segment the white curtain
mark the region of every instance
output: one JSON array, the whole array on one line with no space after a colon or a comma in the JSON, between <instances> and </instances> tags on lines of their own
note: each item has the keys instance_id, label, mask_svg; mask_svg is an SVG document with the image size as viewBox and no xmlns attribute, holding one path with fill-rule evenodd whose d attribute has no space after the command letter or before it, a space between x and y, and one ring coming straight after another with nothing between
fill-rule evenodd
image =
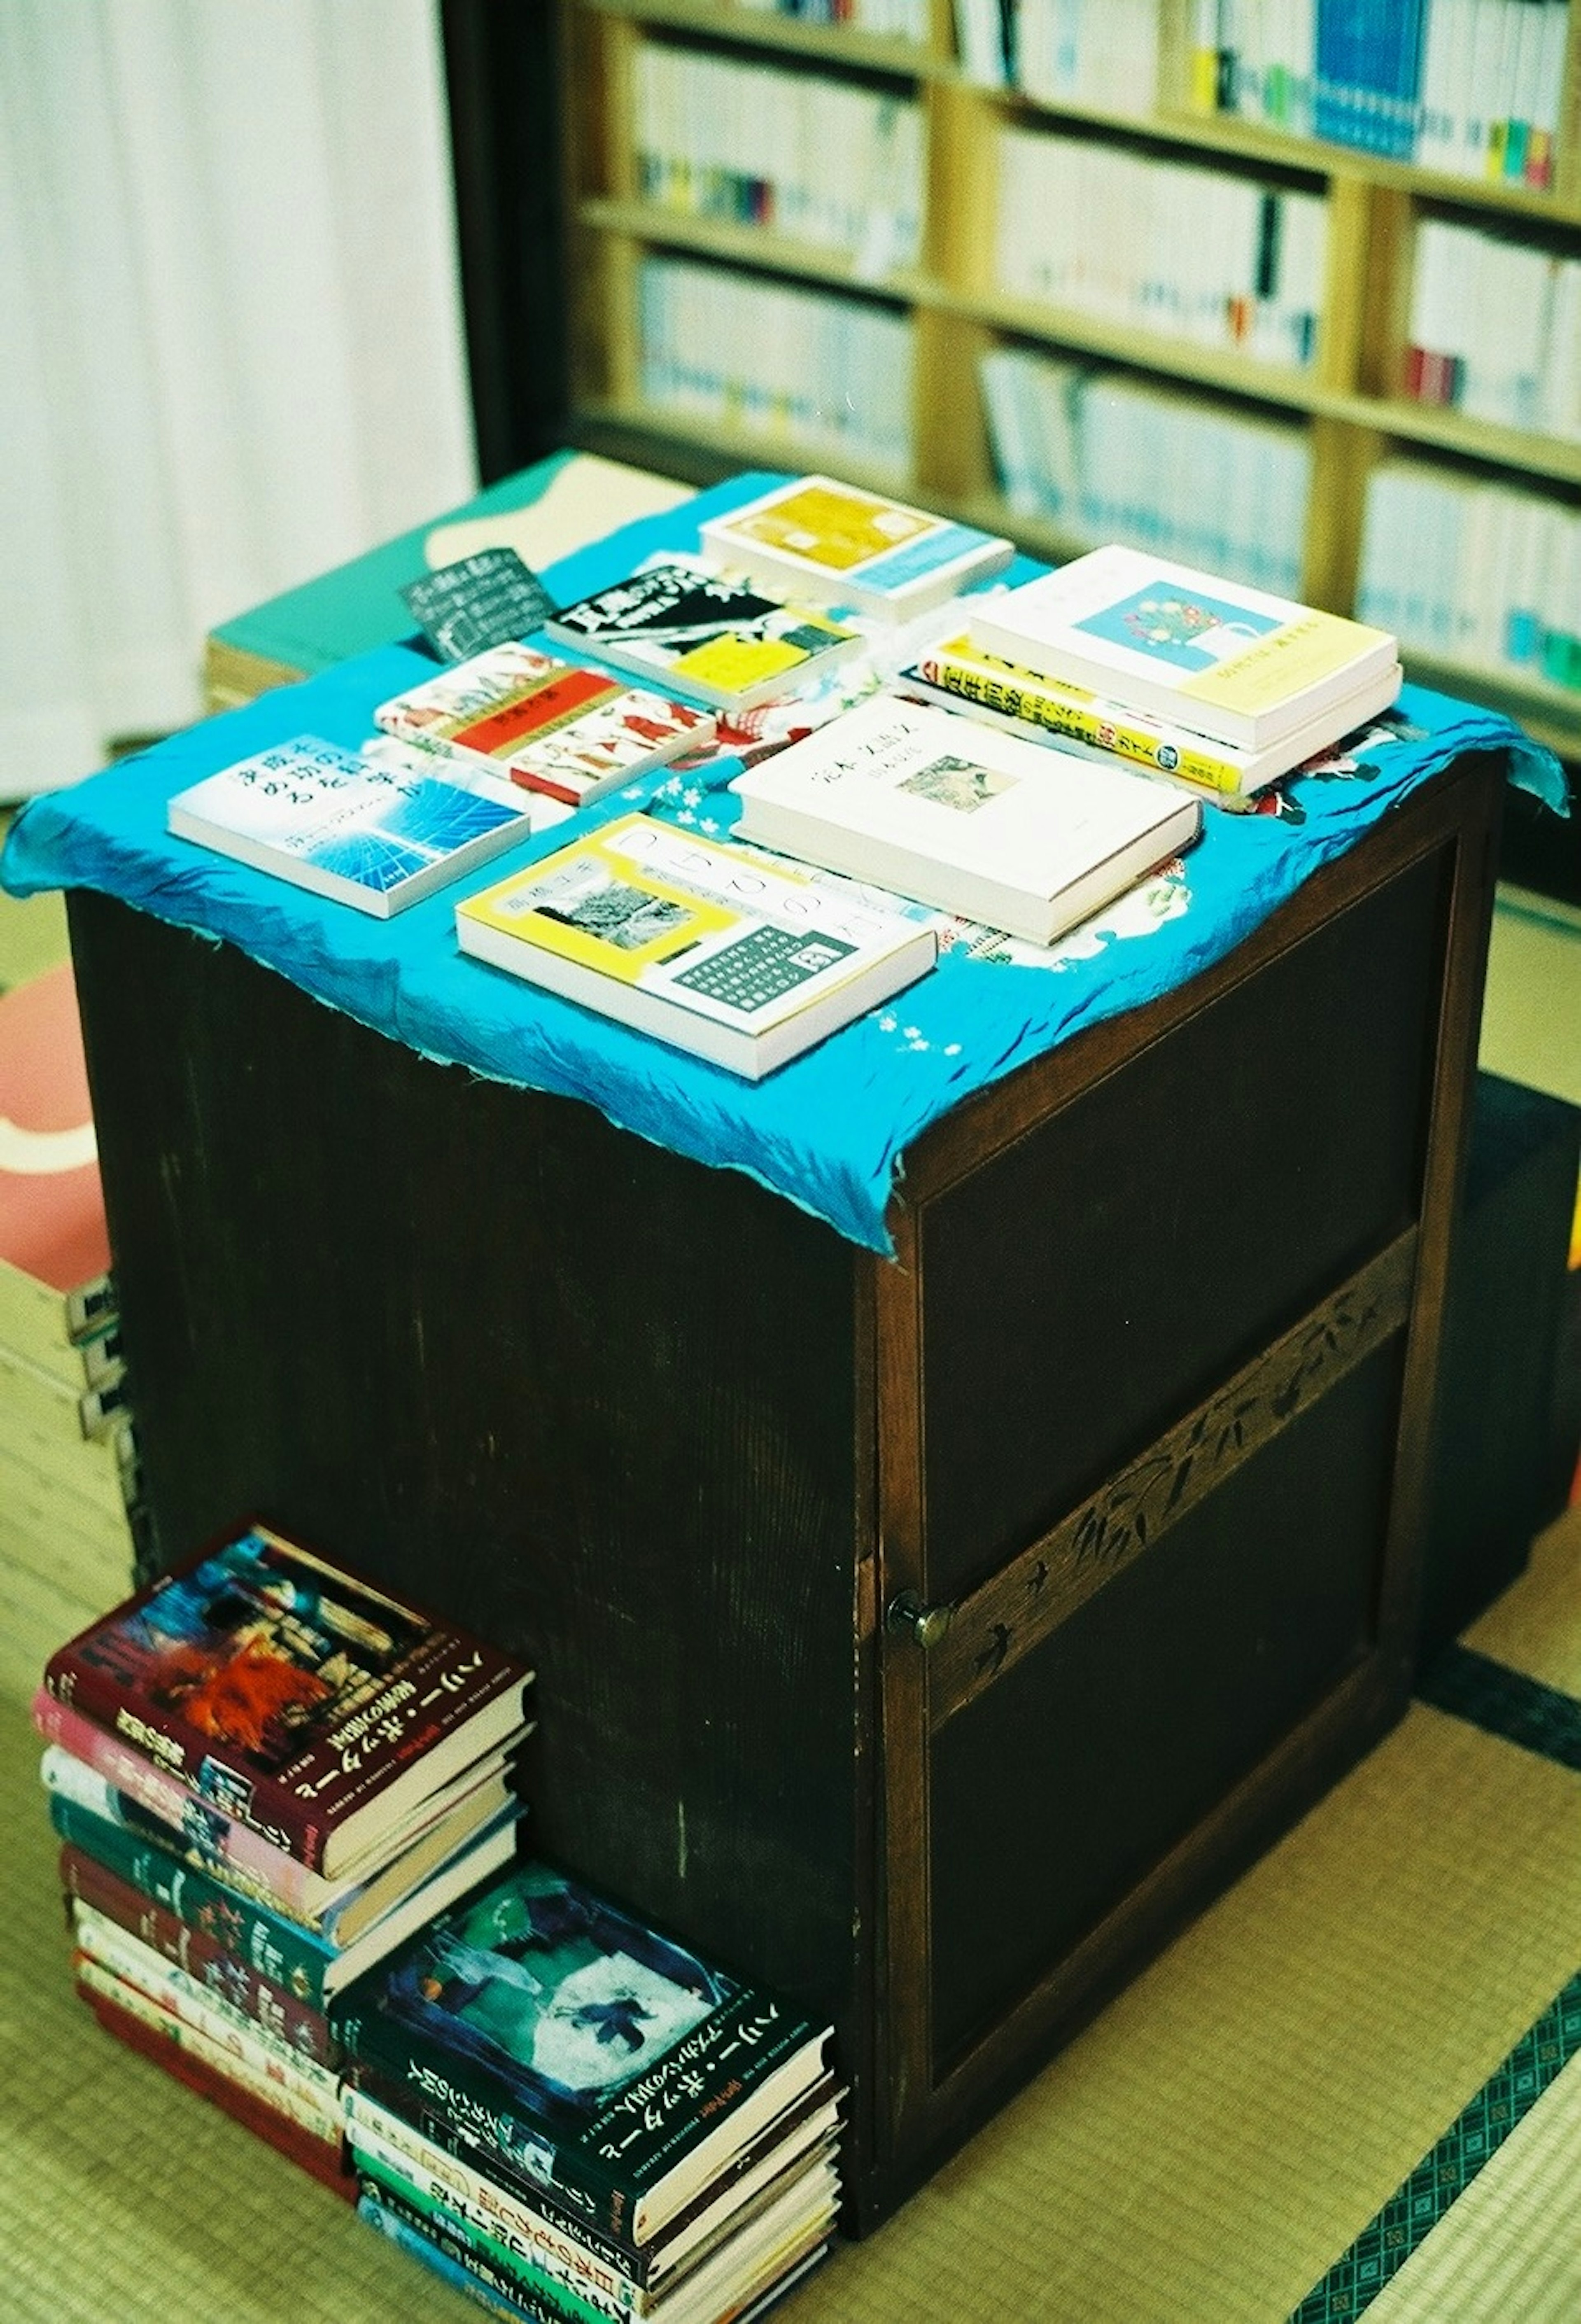
<instances>
[{"instance_id":1,"label":"white curtain","mask_svg":"<svg viewBox=\"0 0 1581 2324\"><path fill-rule=\"evenodd\" d=\"M170 729L198 715L202 638L211 625L457 503L475 490L475 461L464 368L437 0L0 0L0 800L75 779L102 763L113 739Z\"/></svg>"}]
</instances>

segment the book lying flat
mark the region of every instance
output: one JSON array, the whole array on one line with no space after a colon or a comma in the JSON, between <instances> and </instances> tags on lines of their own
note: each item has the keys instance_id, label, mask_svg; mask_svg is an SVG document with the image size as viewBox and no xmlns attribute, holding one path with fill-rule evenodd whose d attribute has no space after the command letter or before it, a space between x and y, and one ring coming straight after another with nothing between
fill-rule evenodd
<instances>
[{"instance_id":1,"label":"book lying flat","mask_svg":"<svg viewBox=\"0 0 1581 2324\"><path fill-rule=\"evenodd\" d=\"M899 501L816 474L792 481L726 514L705 521L700 530L703 553L774 594L807 594L815 604L841 604L892 620L910 619L1003 568L1014 555L1013 542Z\"/></svg>"},{"instance_id":2,"label":"book lying flat","mask_svg":"<svg viewBox=\"0 0 1581 2324\"><path fill-rule=\"evenodd\" d=\"M226 767L171 798L166 814L171 834L367 913L388 918L531 835L531 808L504 786L478 784L435 761L425 767L377 765L318 737L303 734Z\"/></svg>"},{"instance_id":3,"label":"book lying flat","mask_svg":"<svg viewBox=\"0 0 1581 2324\"><path fill-rule=\"evenodd\" d=\"M937 955L934 930L927 917L733 845L687 834L635 813L605 825L455 907L461 950L750 1079L759 1078L927 972Z\"/></svg>"},{"instance_id":4,"label":"book lying flat","mask_svg":"<svg viewBox=\"0 0 1581 2324\"><path fill-rule=\"evenodd\" d=\"M735 778L743 836L853 877L876 881L939 908L1043 944L1083 919L1194 839L1200 826L1200 801L1182 790L1126 769L983 725L951 710L881 695Z\"/></svg>"},{"instance_id":5,"label":"book lying flat","mask_svg":"<svg viewBox=\"0 0 1581 2324\"><path fill-rule=\"evenodd\" d=\"M659 2311L679 2284L694 2282L699 2269L752 2226L794 2173L836 2148L843 2094L830 2077L815 2085L738 2152L729 2170L662 2234L642 2246L630 2246L497 2162L486 2172L455 2124L420 2123L381 2103L365 2079L341 2087L347 2137L357 2156L422 2182L485 2226L492 2226L538 2255L549 2270L600 2302L636 2315Z\"/></svg>"},{"instance_id":6,"label":"book lying flat","mask_svg":"<svg viewBox=\"0 0 1581 2324\"><path fill-rule=\"evenodd\" d=\"M593 800L609 789L709 741L716 724L711 712L631 685L602 670L546 655L510 641L467 659L378 706L374 722L388 733L408 741L435 744L520 787L574 807Z\"/></svg>"},{"instance_id":7,"label":"book lying flat","mask_svg":"<svg viewBox=\"0 0 1581 2324\"><path fill-rule=\"evenodd\" d=\"M195 1819L175 1825L59 1745L51 1744L42 1756L40 1775L46 1789L74 1799L96 1816L152 1840L229 1886L341 1948L352 1944L510 1804L516 1794L505 1751L492 1752L440 1795L446 1804L390 1857L363 1876L327 1883L280 1850L272 1851L289 1874L284 1894L263 1873L216 1854ZM313 1886L310 1901L297 1887L298 1876Z\"/></svg>"},{"instance_id":8,"label":"book lying flat","mask_svg":"<svg viewBox=\"0 0 1581 2324\"><path fill-rule=\"evenodd\" d=\"M78 1997L90 2007L104 2030L163 2070L189 2089L211 2101L348 2202L357 2201L357 2182L345 2158L344 2142L326 2139L293 2122L279 2107L244 2084L180 2036L182 2029L173 2021L140 2015L137 1995L129 1987L114 1998L78 1978L73 1981Z\"/></svg>"},{"instance_id":9,"label":"book lying flat","mask_svg":"<svg viewBox=\"0 0 1581 2324\"><path fill-rule=\"evenodd\" d=\"M467 2125L470 2136L536 2183L566 2192L593 2224L646 2244L727 2170L737 2153L824 2075L828 2034L770 1992L731 1976L613 1906L565 1872L529 1859L445 1911L339 1998L331 2013L353 2083L365 2062L403 2111L440 2111Z\"/></svg>"},{"instance_id":10,"label":"book lying flat","mask_svg":"<svg viewBox=\"0 0 1581 2324\"><path fill-rule=\"evenodd\" d=\"M429 2181L363 2155L356 2160L364 2193L385 2204L458 2263L469 2275L502 2287L530 2314L585 2318L585 2324L663 2319L663 2324L719 2324L722 2319L735 2319L775 2289L814 2246L823 2246L834 2226L839 2205L839 2174L829 2154L804 2166L782 2187L757 2223L708 2263L695 2282L670 2291L657 2306L619 2307L591 2298L546 2268L538 2252L454 2204Z\"/></svg>"},{"instance_id":11,"label":"book lying flat","mask_svg":"<svg viewBox=\"0 0 1581 2324\"><path fill-rule=\"evenodd\" d=\"M60 1746L68 1769L77 1776L76 1795L97 1813L136 1826L152 1818L156 1835L247 1893L262 1895L278 1910L312 1928L342 1907L355 1890L363 1907L393 1892L392 1868L419 1860L413 1853L460 1804L470 1802L474 1823L484 1820L489 1809L473 1796L484 1783L506 1771L518 1747L517 1738L469 1764L329 1879L234 1817L225 1814L205 1795L40 1685L30 1706L33 1724L48 1744ZM116 1808L104 1803L113 1794Z\"/></svg>"},{"instance_id":12,"label":"book lying flat","mask_svg":"<svg viewBox=\"0 0 1581 2324\"><path fill-rule=\"evenodd\" d=\"M1257 751L1211 742L1167 719L1127 708L1111 697L1019 668L979 649L964 631L931 647L899 674L899 687L1035 741L1049 735L1127 761L1202 790L1225 806L1245 806L1270 783L1332 745L1337 734L1349 734L1393 702L1403 676L1398 664L1391 665L1359 689L1280 742Z\"/></svg>"},{"instance_id":13,"label":"book lying flat","mask_svg":"<svg viewBox=\"0 0 1581 2324\"><path fill-rule=\"evenodd\" d=\"M978 648L1039 675L1092 688L1127 708L1158 715L1209 739L1259 752L1332 715L1339 721L1310 750L1337 738L1355 718L1344 705L1398 665L1397 641L1385 632L1126 547L1109 544L1024 585L971 604L966 623Z\"/></svg>"},{"instance_id":14,"label":"book lying flat","mask_svg":"<svg viewBox=\"0 0 1581 2324\"><path fill-rule=\"evenodd\" d=\"M184 1781L202 1799L331 1877L409 1816L462 1770L521 1733L529 1672L519 1662L447 1621L399 1600L261 1525L253 1525L110 1611L54 1652L44 1671L44 1687Z\"/></svg>"},{"instance_id":15,"label":"book lying flat","mask_svg":"<svg viewBox=\"0 0 1581 2324\"><path fill-rule=\"evenodd\" d=\"M350 1944L338 1946L185 1861L163 1844L99 1817L60 1792L48 1794L49 1819L60 1839L205 1936L212 1937L237 1960L257 1966L269 1979L319 2009L455 1898L472 1890L516 1858L522 1806L514 1801Z\"/></svg>"},{"instance_id":16,"label":"book lying flat","mask_svg":"<svg viewBox=\"0 0 1581 2324\"><path fill-rule=\"evenodd\" d=\"M624 579L575 601L543 622L545 633L555 641L722 708L738 711L798 691L850 656L864 642L862 632L834 615L771 595L703 560L671 555L654 558Z\"/></svg>"},{"instance_id":17,"label":"book lying flat","mask_svg":"<svg viewBox=\"0 0 1581 2324\"><path fill-rule=\"evenodd\" d=\"M108 1916L74 1901L70 1907L71 1932L79 1967L85 1961L131 1987L142 1998L179 2021L284 2094L296 2098L327 2137L343 2133L340 2073L301 2054L178 1964L170 1961Z\"/></svg>"}]
</instances>

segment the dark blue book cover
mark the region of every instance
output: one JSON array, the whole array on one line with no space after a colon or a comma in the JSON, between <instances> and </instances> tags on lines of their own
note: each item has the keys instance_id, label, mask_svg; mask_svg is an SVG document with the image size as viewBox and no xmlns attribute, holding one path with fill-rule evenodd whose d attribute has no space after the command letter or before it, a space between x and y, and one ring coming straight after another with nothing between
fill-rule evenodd
<instances>
[{"instance_id":1,"label":"dark blue book cover","mask_svg":"<svg viewBox=\"0 0 1581 2324\"><path fill-rule=\"evenodd\" d=\"M562 2192L595 2223L644 2242L822 2072L824 2039L803 2015L771 1994L716 1969L541 1861L522 1862L438 1916L343 1995L331 2014L354 2073L359 2061L375 2070L384 2101L464 2124L468 2138L547 2189Z\"/></svg>"}]
</instances>

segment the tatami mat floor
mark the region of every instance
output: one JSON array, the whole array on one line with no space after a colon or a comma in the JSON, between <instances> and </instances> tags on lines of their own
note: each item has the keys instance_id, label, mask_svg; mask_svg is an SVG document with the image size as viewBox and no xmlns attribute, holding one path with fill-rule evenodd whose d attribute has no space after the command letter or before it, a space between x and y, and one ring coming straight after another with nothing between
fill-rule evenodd
<instances>
[{"instance_id":1,"label":"tatami mat floor","mask_svg":"<svg viewBox=\"0 0 1581 2324\"><path fill-rule=\"evenodd\" d=\"M1369 2314L1369 2324L1577 2324L1581 2312L1581 1508L1541 1538L1527 1572L1466 1639L1507 1671L1557 1691L1562 1711L1551 1748L1533 1749L1423 1702L880 2233L837 2255L786 2306L786 2324L1281 2324ZM0 1957L0 2315L22 2324L320 2324L473 2314L282 2158L104 2035L73 1997L23 1666L0 1654L0 1849L12 1922ZM0 899L0 984L47 964L63 939L57 899L27 914ZM1581 1063L1560 1043L1556 1071L1522 1073L1521 1023L1538 1056L1554 1012L1547 955L1530 1017L1503 991L1503 1050L1484 1061L1552 1086Z\"/></svg>"},{"instance_id":2,"label":"tatami mat floor","mask_svg":"<svg viewBox=\"0 0 1581 2324\"><path fill-rule=\"evenodd\" d=\"M1581 2312L1581 1773L1419 1702L1393 1734L878 2236L841 2249L785 2311L799 2324L887 2324L933 2317L958 2324L1264 2324L1350 2316L1403 2255L1372 2310L1381 2324L1574 2324ZM467 2311L291 2165L105 2036L73 1997L32 1734L15 1692L0 1701L0 1825L12 1923L0 1960L0 2309L17 2324L107 2324L177 2316L222 2324L354 2324ZM1484 1653L1539 1663L1547 1683L1581 1692L1581 1511L1573 1511L1541 1540L1529 1572L1472 1636ZM1470 2106L1486 2164L1440 2218L1448 2166L1433 2152ZM1538 2036L1538 2076L1478 2094L1569 1987L1568 2030ZM1393 2235L1365 2231L1426 2158L1426 2199Z\"/></svg>"}]
</instances>

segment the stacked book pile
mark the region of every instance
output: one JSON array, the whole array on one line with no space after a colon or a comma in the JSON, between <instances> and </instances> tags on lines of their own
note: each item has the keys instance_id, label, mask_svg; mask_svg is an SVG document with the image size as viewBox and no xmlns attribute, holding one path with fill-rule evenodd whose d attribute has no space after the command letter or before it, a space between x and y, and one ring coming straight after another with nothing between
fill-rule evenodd
<instances>
[{"instance_id":1,"label":"stacked book pile","mask_svg":"<svg viewBox=\"0 0 1581 2324\"><path fill-rule=\"evenodd\" d=\"M109 2031L221 2106L348 2199L355 2195L344 2149L337 2041L328 2015L335 1996L453 1901L514 1859L521 1806L514 1779L529 1673L518 1662L254 1523L115 1608L51 1655L32 1708L72 1929L77 1989Z\"/></svg>"},{"instance_id":2,"label":"stacked book pile","mask_svg":"<svg viewBox=\"0 0 1581 2324\"><path fill-rule=\"evenodd\" d=\"M725 1975L545 1863L525 1860L441 1914L333 2005L330 2020L345 2054L346 2122L363 2216L441 2275L501 2313L555 2324L639 2318L659 2324L744 2324L819 2262L835 2229L841 2095L828 2064L828 2034L763 1989Z\"/></svg>"},{"instance_id":3,"label":"stacked book pile","mask_svg":"<svg viewBox=\"0 0 1581 2324\"><path fill-rule=\"evenodd\" d=\"M54 1643L124 1598L133 1578L139 1478L72 970L64 962L0 995L0 1586L6 1674L20 1690L29 1684Z\"/></svg>"},{"instance_id":4,"label":"stacked book pile","mask_svg":"<svg viewBox=\"0 0 1581 2324\"><path fill-rule=\"evenodd\" d=\"M1196 788L1227 807L1246 806L1271 783L1318 758L1393 705L1402 679L1393 634L1144 551L1109 544L1018 587L966 602L960 629L925 651L907 673L908 682L940 701L958 704L1016 732L1089 747Z\"/></svg>"}]
</instances>

